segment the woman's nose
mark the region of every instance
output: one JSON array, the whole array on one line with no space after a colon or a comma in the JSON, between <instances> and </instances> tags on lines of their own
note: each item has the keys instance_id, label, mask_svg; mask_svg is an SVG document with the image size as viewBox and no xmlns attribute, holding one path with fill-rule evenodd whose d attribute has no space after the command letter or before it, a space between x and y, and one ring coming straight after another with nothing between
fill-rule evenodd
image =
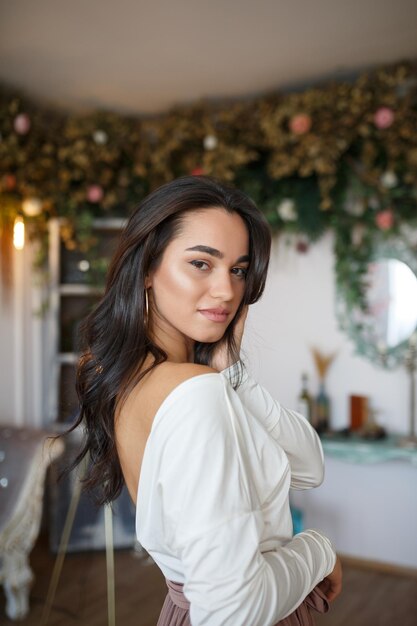
<instances>
[{"instance_id":1,"label":"woman's nose","mask_svg":"<svg viewBox=\"0 0 417 626\"><path fill-rule=\"evenodd\" d=\"M233 283L232 282L232 277L229 271L218 271L213 276L213 282L211 288L211 293L212 297L226 301L232 299L234 295Z\"/></svg>"}]
</instances>

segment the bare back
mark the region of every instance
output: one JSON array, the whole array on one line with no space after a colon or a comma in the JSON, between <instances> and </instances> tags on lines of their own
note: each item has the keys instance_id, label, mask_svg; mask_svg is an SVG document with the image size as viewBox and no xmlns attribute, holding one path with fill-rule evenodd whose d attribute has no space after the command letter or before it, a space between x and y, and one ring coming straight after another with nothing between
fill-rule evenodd
<instances>
[{"instance_id":1,"label":"bare back","mask_svg":"<svg viewBox=\"0 0 417 626\"><path fill-rule=\"evenodd\" d=\"M164 362L153 369L133 388L115 419L115 430L117 450L126 485L133 502L136 503L136 498L143 456L154 418L165 399L177 386L189 378L207 373L214 373L218 371L208 366L189 363Z\"/></svg>"}]
</instances>

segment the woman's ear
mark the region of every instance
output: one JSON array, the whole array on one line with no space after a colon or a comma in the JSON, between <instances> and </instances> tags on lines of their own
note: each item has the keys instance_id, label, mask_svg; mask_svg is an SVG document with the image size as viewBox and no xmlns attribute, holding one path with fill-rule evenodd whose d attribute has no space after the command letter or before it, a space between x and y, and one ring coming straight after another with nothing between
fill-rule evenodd
<instances>
[{"instance_id":1,"label":"woman's ear","mask_svg":"<svg viewBox=\"0 0 417 626\"><path fill-rule=\"evenodd\" d=\"M147 289L152 286L152 281L150 276L148 275L146 275L144 283L145 289Z\"/></svg>"}]
</instances>

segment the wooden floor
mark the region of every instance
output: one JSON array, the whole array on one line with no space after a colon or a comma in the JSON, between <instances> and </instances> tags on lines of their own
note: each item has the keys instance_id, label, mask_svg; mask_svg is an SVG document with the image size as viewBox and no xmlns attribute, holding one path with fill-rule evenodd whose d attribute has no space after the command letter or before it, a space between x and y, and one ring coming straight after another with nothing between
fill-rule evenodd
<instances>
[{"instance_id":1,"label":"wooden floor","mask_svg":"<svg viewBox=\"0 0 417 626\"><path fill-rule=\"evenodd\" d=\"M317 618L317 626L417 626L417 578L403 575L375 572L344 564L344 592L332 605L329 613ZM70 554L66 558L48 626L107 626L107 611L105 568L105 555L101 552ZM166 592L164 579L150 559L139 556L133 551L119 551L115 555L116 583L116 626L155 626ZM31 611L27 618L19 622L12 622L6 618L4 596L0 603L0 625L39 626L55 556L49 553L45 537L40 537L32 553L31 564L36 577L31 596Z\"/></svg>"}]
</instances>

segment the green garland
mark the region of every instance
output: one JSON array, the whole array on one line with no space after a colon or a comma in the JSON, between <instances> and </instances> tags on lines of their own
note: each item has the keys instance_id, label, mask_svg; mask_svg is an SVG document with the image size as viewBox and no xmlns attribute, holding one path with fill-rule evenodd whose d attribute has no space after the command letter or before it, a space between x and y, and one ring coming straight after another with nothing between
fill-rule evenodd
<instances>
[{"instance_id":1,"label":"green garland","mask_svg":"<svg viewBox=\"0 0 417 626\"><path fill-rule=\"evenodd\" d=\"M336 277L352 305L365 306L364 275L376 238L398 236L403 225L415 225L417 216L417 70L412 63L402 63L361 75L352 83L334 83L299 93L266 95L255 100L200 104L176 108L164 115L153 118L136 118L103 112L79 116L46 109L4 88L0 90L0 225L5 235L17 213L23 213L31 236L38 239L46 250L48 218L55 216L66 218L68 224L63 233L66 247L89 253L95 248L90 226L95 217L126 216L144 195L160 184L181 175L203 173L231 181L250 195L265 214L275 233L289 232L295 235L299 251L303 252L329 228L335 231Z\"/></svg>"}]
</instances>

